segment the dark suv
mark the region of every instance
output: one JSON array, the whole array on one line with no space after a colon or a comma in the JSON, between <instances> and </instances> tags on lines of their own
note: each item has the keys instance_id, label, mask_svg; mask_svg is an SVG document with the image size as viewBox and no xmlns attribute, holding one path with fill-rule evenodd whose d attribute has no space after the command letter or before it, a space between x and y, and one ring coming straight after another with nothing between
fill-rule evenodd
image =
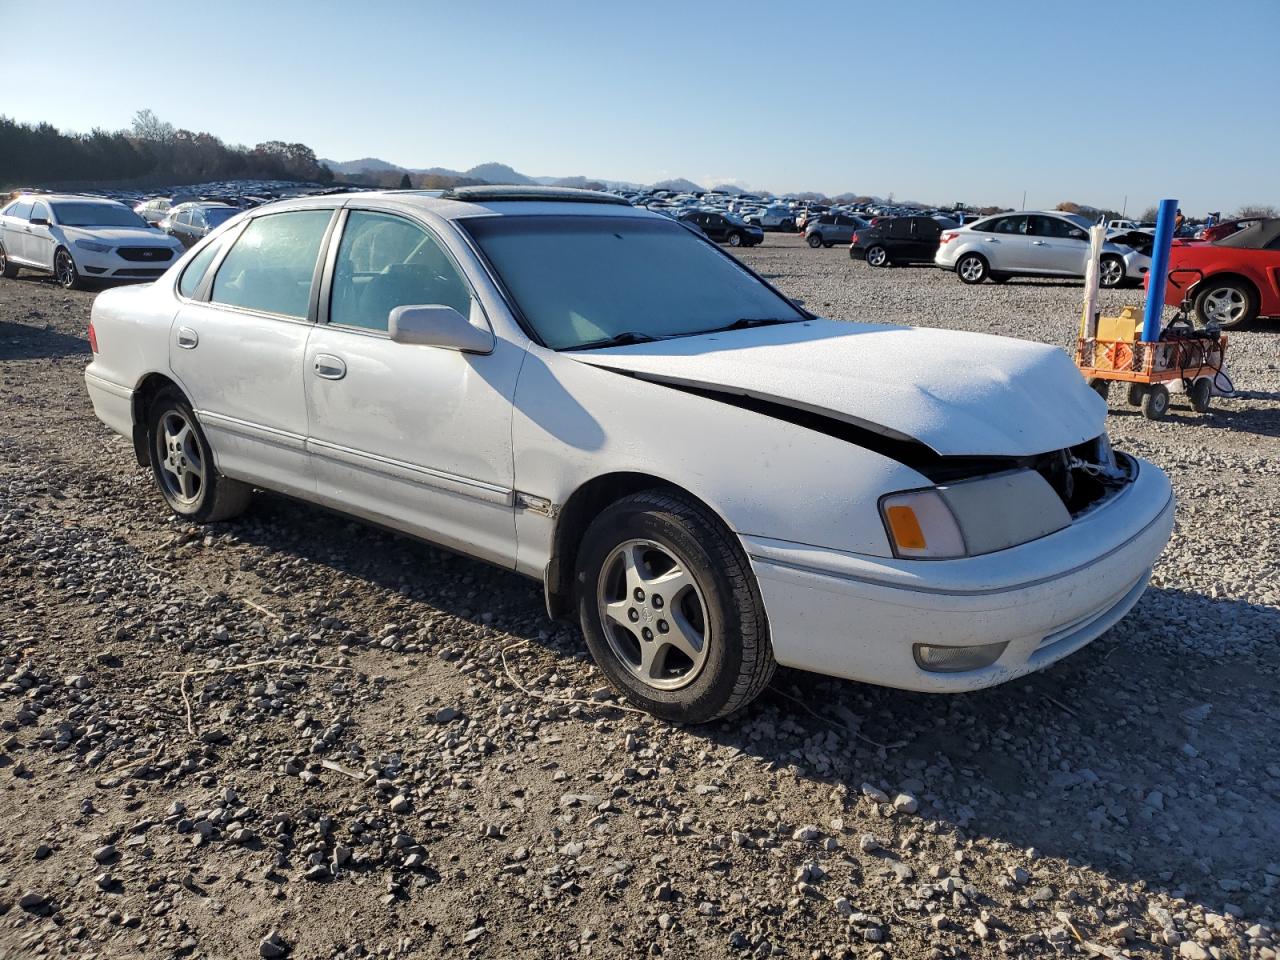
<instances>
[{"instance_id":1,"label":"dark suv","mask_svg":"<svg viewBox=\"0 0 1280 960\"><path fill-rule=\"evenodd\" d=\"M913 216L886 218L865 229L858 230L851 240L850 255L851 259L865 259L870 266L881 267L909 263L933 263L940 242L941 224L931 217Z\"/></svg>"},{"instance_id":2,"label":"dark suv","mask_svg":"<svg viewBox=\"0 0 1280 960\"><path fill-rule=\"evenodd\" d=\"M189 248L227 220L241 212L238 208L225 203L200 201L183 203L171 208L165 222L165 231L180 241L185 247Z\"/></svg>"},{"instance_id":3,"label":"dark suv","mask_svg":"<svg viewBox=\"0 0 1280 960\"><path fill-rule=\"evenodd\" d=\"M763 229L757 226L751 225L734 216L713 212L693 211L681 215L679 219L696 226L712 240L719 243L727 243L732 246L753 246L762 242L764 235Z\"/></svg>"}]
</instances>

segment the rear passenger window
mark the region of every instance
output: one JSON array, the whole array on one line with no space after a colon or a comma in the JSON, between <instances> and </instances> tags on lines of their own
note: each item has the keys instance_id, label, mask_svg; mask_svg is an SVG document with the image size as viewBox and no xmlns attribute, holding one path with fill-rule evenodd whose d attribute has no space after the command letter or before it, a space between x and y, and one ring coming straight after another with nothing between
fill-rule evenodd
<instances>
[{"instance_id":1,"label":"rear passenger window","mask_svg":"<svg viewBox=\"0 0 1280 960\"><path fill-rule=\"evenodd\" d=\"M401 217L364 211L354 211L349 214L334 269L329 320L331 324L381 331L388 331L390 311L399 306L441 304L453 307L465 317L469 316L471 297L469 287L437 241L421 227Z\"/></svg>"},{"instance_id":2,"label":"rear passenger window","mask_svg":"<svg viewBox=\"0 0 1280 960\"><path fill-rule=\"evenodd\" d=\"M178 289L181 295L188 298L193 298L210 266L223 244L219 242L213 242L208 245L197 254L184 270L179 282Z\"/></svg>"},{"instance_id":3,"label":"rear passenger window","mask_svg":"<svg viewBox=\"0 0 1280 960\"><path fill-rule=\"evenodd\" d=\"M29 219L32 206L31 202L18 202L9 207L7 211L7 215L19 218L24 220Z\"/></svg>"},{"instance_id":4,"label":"rear passenger window","mask_svg":"<svg viewBox=\"0 0 1280 960\"><path fill-rule=\"evenodd\" d=\"M296 318L305 318L308 313L312 282L319 250L331 216L331 210L303 210L261 216L249 222L223 261L214 280L211 297L213 302Z\"/></svg>"}]
</instances>

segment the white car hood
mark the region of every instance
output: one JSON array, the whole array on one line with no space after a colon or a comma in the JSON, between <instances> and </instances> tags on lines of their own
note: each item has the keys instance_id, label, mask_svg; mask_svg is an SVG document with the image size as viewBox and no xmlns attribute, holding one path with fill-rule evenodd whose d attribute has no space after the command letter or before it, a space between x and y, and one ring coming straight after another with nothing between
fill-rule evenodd
<instances>
[{"instance_id":1,"label":"white car hood","mask_svg":"<svg viewBox=\"0 0 1280 960\"><path fill-rule=\"evenodd\" d=\"M171 247L176 243L164 232L153 228L131 227L63 227L64 233L71 239L88 239L106 243L133 246L142 246L151 245Z\"/></svg>"},{"instance_id":2,"label":"white car hood","mask_svg":"<svg viewBox=\"0 0 1280 960\"><path fill-rule=\"evenodd\" d=\"M827 415L889 436L919 440L942 456L1027 456L1065 448L1098 437L1105 429L1106 406L1060 348L1010 338L937 329L817 320L566 354L579 362L636 374L650 380L744 395Z\"/></svg>"}]
</instances>

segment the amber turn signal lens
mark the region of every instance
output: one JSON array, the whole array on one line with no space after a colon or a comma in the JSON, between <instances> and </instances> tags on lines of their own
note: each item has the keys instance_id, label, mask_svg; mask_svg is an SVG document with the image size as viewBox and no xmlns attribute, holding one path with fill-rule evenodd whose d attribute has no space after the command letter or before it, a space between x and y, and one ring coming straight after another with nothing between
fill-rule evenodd
<instances>
[{"instance_id":1,"label":"amber turn signal lens","mask_svg":"<svg viewBox=\"0 0 1280 960\"><path fill-rule=\"evenodd\" d=\"M926 548L927 544L919 522L913 509L909 506L895 505L887 508L886 513L889 526L896 545L900 549L921 550Z\"/></svg>"}]
</instances>

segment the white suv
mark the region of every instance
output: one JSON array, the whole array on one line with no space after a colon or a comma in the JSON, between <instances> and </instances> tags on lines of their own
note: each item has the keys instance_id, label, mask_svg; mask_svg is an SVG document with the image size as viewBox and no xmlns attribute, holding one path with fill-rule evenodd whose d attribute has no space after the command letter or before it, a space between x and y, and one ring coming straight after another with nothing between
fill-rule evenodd
<instances>
[{"instance_id":1,"label":"white suv","mask_svg":"<svg viewBox=\"0 0 1280 960\"><path fill-rule=\"evenodd\" d=\"M179 258L184 248L175 240L150 226L125 204L101 198L71 195L39 194L19 196L0 211L0 274L12 280L22 267L53 274L59 284L69 289L79 289L87 279L117 279L154 280Z\"/></svg>"},{"instance_id":2,"label":"white suv","mask_svg":"<svg viewBox=\"0 0 1280 960\"><path fill-rule=\"evenodd\" d=\"M1069 213L1033 211L992 216L941 234L935 262L940 268L955 272L965 284L978 284L987 279L1002 283L1013 275L1083 277L1089 252L1089 229L1093 224L1085 217ZM1100 265L1100 285L1109 288L1118 287L1126 281L1141 279L1138 275L1129 276L1126 257L1131 251L1108 242L1104 244Z\"/></svg>"}]
</instances>

